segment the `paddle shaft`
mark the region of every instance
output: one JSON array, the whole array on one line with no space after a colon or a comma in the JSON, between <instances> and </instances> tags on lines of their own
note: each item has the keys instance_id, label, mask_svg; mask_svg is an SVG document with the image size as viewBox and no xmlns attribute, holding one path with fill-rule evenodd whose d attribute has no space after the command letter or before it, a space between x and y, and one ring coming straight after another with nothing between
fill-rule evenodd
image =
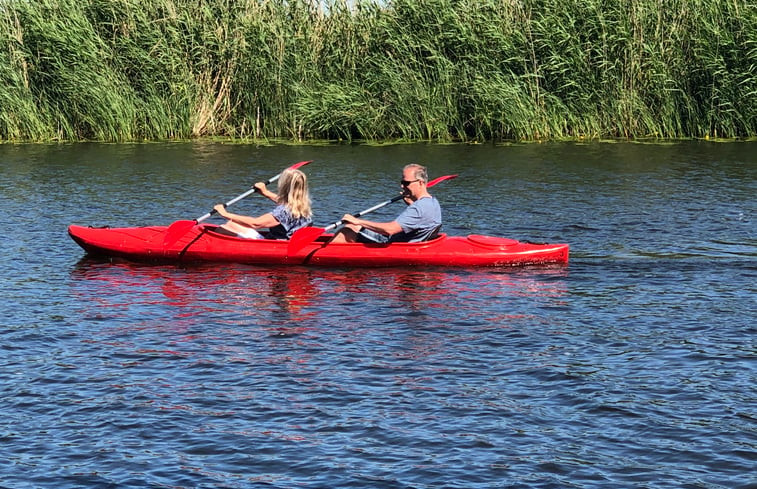
<instances>
[{"instance_id":1,"label":"paddle shaft","mask_svg":"<svg viewBox=\"0 0 757 489\"><path fill-rule=\"evenodd\" d=\"M373 206L360 212L352 215L355 217L360 217L364 215L379 209L383 207L399 200L403 198L403 195L398 195L398 196ZM329 231L341 225L344 221L339 220L324 228L324 232Z\"/></svg>"}]
</instances>

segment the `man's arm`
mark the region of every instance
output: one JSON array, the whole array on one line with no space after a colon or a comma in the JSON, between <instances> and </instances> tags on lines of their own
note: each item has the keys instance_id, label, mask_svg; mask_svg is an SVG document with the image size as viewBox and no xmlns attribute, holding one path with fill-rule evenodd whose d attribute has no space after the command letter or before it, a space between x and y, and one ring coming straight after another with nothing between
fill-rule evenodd
<instances>
[{"instance_id":1,"label":"man's arm","mask_svg":"<svg viewBox=\"0 0 757 489\"><path fill-rule=\"evenodd\" d=\"M345 223L360 226L386 236L390 236L397 233L402 232L402 228L397 221L385 222L375 222L357 218L349 214L345 214L341 220Z\"/></svg>"}]
</instances>

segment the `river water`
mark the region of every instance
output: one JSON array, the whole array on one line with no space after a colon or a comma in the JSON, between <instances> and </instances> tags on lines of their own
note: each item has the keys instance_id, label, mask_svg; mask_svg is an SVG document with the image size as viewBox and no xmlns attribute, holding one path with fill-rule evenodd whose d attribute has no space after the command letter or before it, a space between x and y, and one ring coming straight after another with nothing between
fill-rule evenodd
<instances>
[{"instance_id":1,"label":"river water","mask_svg":"<svg viewBox=\"0 0 757 489\"><path fill-rule=\"evenodd\" d=\"M0 145L0 203L6 222L2 255L0 358L0 488L120 487L227 488L737 488L757 487L756 337L757 311L757 238L756 233L757 143L558 143L522 145L254 146L198 143ZM293 163L306 159L319 226L396 195L401 166L411 161L429 165L431 177L460 174L432 189L443 205L447 234L475 233L571 244L569 266L482 270L270 268L232 265L179 267L116 263L88 258L65 233L69 224L137 226L195 218ZM271 203L253 195L234 207L250 215L265 212ZM393 219L398 206L375 212L376 220Z\"/></svg>"}]
</instances>

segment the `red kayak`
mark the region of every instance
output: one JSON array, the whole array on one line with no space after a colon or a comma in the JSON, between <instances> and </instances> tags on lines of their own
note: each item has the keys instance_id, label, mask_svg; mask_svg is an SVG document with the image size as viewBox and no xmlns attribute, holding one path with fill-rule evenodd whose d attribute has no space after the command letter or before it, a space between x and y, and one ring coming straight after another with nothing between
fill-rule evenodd
<instances>
[{"instance_id":1,"label":"red kayak","mask_svg":"<svg viewBox=\"0 0 757 489\"><path fill-rule=\"evenodd\" d=\"M196 262L230 262L263 265L311 265L341 267L440 266L451 267L513 266L556 263L568 264L569 244L539 244L483 235L449 236L442 234L429 241L417 243L368 244L328 244L331 235L325 234L293 251L287 240L244 239L214 232L216 225L197 224L177 239L166 240L168 226L120 228L100 228L71 225L68 230L70 236L89 254L141 262L185 263Z\"/></svg>"}]
</instances>

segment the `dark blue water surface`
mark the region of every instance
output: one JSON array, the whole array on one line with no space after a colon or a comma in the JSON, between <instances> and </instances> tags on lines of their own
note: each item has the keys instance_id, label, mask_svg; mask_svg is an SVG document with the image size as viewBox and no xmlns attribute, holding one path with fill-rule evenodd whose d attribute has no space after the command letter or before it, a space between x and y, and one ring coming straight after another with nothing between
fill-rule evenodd
<instances>
[{"instance_id":1,"label":"dark blue water surface","mask_svg":"<svg viewBox=\"0 0 757 489\"><path fill-rule=\"evenodd\" d=\"M5 215L0 346L0 488L120 487L217 488L757 488L757 347L757 238L756 233L757 143L684 142L668 144L599 143L496 146L429 145L260 147L215 143L0 145L0 207ZM474 270L396 268L385 270L249 267L228 264L181 267L114 263L88 258L66 234L68 224L139 226L195 218L294 162L307 159L317 224L323 225L396 195L401 166L412 161L429 165L432 175L461 174L432 190L442 203L448 234L476 233L571 244L569 266ZM241 212L260 215L271 203L254 195L234 207ZM393 219L400 207L389 207L373 214L376 220Z\"/></svg>"}]
</instances>

